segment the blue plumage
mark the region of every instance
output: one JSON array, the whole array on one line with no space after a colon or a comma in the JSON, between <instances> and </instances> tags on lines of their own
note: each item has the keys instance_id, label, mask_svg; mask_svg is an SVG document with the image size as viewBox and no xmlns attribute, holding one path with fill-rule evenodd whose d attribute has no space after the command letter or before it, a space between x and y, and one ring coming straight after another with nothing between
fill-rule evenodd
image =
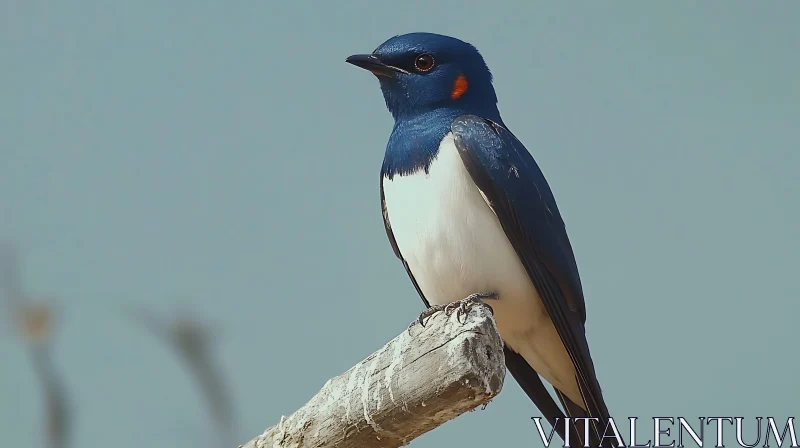
<instances>
[{"instance_id":1,"label":"blue plumage","mask_svg":"<svg viewBox=\"0 0 800 448\"><path fill-rule=\"evenodd\" d=\"M378 76L387 107L396 120L388 145L381 174L392 176L396 173L409 173L421 167L427 167L436 153L440 141L450 130L451 123L460 115L471 113L502 123L496 104L497 98L491 82L492 77L483 59L473 46L454 38L430 33L412 33L389 39L373 52L383 63L406 70L408 73L396 72L392 78ZM430 54L434 58L435 68L423 75L413 72L413 59L421 54ZM462 73L468 81L467 93L457 99L451 98L454 80Z\"/></svg>"}]
</instances>

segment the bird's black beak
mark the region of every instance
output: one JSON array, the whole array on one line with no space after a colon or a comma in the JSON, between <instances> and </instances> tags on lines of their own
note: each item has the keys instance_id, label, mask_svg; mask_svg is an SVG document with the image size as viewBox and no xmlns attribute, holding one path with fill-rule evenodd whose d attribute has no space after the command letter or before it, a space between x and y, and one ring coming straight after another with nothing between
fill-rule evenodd
<instances>
[{"instance_id":1,"label":"bird's black beak","mask_svg":"<svg viewBox=\"0 0 800 448\"><path fill-rule=\"evenodd\" d=\"M376 55L369 54L350 55L346 60L346 62L367 70L378 76L382 76L392 78L399 72L404 72L400 69L383 63Z\"/></svg>"}]
</instances>

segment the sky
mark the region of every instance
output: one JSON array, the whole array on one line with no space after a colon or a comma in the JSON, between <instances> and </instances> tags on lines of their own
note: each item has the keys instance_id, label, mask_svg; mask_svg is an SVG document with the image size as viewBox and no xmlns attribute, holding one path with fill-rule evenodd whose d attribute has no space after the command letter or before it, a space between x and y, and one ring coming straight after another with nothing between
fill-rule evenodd
<instances>
[{"instance_id":1,"label":"sky","mask_svg":"<svg viewBox=\"0 0 800 448\"><path fill-rule=\"evenodd\" d=\"M212 354L231 397L235 443L245 442L304 404L328 379L343 372L404 330L424 307L386 239L379 206L378 174L392 122L373 76L343 62L348 55L368 52L393 35L422 30L452 35L476 45L492 70L503 120L535 157L554 191L576 255L586 297L588 339L606 402L616 418L664 416L796 416L800 395L797 329L800 208L800 57L800 2L618 2L584 3L512 1L501 4L472 1L336 2L82 1L0 0L0 239L19 247L25 294L55 309L50 354L68 394L72 419L70 447L162 447L215 446L207 407L182 359L125 312L135 307L168 317L187 311L213 328ZM0 436L5 446L43 446L44 396L7 308L0 308ZM541 415L509 375L501 394L483 411L468 413L413 441L412 447L542 446L530 417Z\"/></svg>"}]
</instances>

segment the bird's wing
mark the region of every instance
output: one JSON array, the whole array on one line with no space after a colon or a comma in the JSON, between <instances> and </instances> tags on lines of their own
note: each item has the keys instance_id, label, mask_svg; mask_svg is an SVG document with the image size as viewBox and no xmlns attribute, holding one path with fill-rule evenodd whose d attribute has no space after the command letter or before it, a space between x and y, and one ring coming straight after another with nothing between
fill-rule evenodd
<instances>
[{"instance_id":1,"label":"bird's wing","mask_svg":"<svg viewBox=\"0 0 800 448\"><path fill-rule=\"evenodd\" d=\"M467 170L498 218L501 225L528 273L575 367L578 384L590 416L600 418L604 428L608 417L608 413L594 369L585 335L584 325L586 316L584 299L577 266L564 224L551 191L540 169L524 146L504 126L476 116L464 115L455 119L451 126L456 145Z\"/></svg>"},{"instance_id":2,"label":"bird's wing","mask_svg":"<svg viewBox=\"0 0 800 448\"><path fill-rule=\"evenodd\" d=\"M554 426L557 419L563 420L565 417L545 388L540 377L525 361L521 356L506 347L504 348L506 365L521 387L542 413L545 418ZM394 237L386 208L383 184L383 177L380 181L380 194L382 214L386 233L395 254L402 263L415 288L426 307L430 309L430 304L423 293L401 253ZM564 430L562 425L557 425L555 431L564 439Z\"/></svg>"}]
</instances>

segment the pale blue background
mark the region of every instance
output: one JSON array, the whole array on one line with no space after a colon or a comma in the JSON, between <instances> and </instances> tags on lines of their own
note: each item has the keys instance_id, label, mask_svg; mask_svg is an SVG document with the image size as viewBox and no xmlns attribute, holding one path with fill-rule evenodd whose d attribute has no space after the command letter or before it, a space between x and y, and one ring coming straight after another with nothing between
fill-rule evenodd
<instances>
[{"instance_id":1,"label":"pale blue background","mask_svg":"<svg viewBox=\"0 0 800 448\"><path fill-rule=\"evenodd\" d=\"M797 415L800 394L797 332L800 170L800 2L647 2L589 3L452 1L338 2L79 1L1 0L0 5L0 238L17 242L24 250L27 292L53 300L60 309L55 358L74 399L74 447L145 447L211 446L207 412L192 381L172 353L122 315L123 307L135 303L168 313L182 302L221 329L216 351L233 393L239 441L244 442L301 405L324 384L399 333L423 307L386 239L379 210L378 171L392 122L372 76L343 62L352 53L368 52L394 34L424 30L454 35L477 45L493 70L504 120L537 158L553 188L575 248L587 297L589 341L608 405L619 419L629 416ZM539 414L510 377L502 394L485 411L468 414L413 442L414 447L541 446L529 417ZM3 318L0 346L0 433L2 446L40 446L41 396L23 348Z\"/></svg>"}]
</instances>

